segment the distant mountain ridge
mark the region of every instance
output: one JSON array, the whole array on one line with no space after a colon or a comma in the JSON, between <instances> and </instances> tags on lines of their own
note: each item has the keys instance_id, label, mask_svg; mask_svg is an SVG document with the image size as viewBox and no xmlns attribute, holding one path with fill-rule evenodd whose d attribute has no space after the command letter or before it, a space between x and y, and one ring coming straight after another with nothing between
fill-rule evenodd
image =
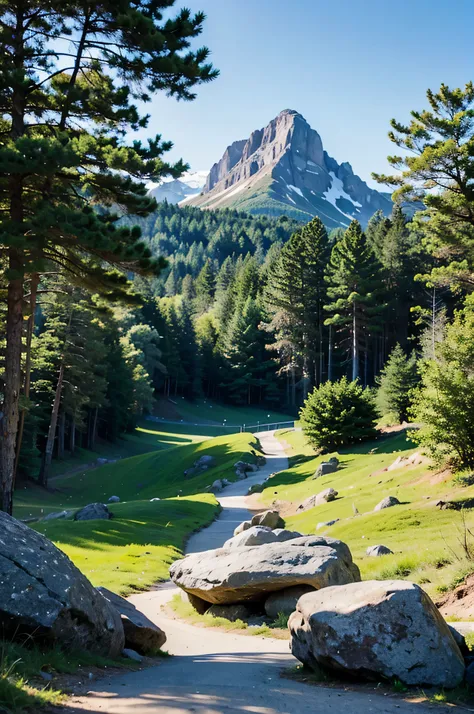
<instances>
[{"instance_id":1,"label":"distant mountain ridge","mask_svg":"<svg viewBox=\"0 0 474 714\"><path fill-rule=\"evenodd\" d=\"M155 184L149 186L150 189L149 194L153 196L158 202L162 202L166 200L169 204L176 204L200 193L205 185L208 174L208 171L197 171L193 172L186 172L178 179L167 178Z\"/></svg>"},{"instance_id":2,"label":"distant mountain ridge","mask_svg":"<svg viewBox=\"0 0 474 714\"><path fill-rule=\"evenodd\" d=\"M346 162L339 164L324 151L321 137L297 111L287 109L283 111L264 128L254 131L247 140L239 140L228 146L221 159L212 166L201 193L185 197L185 204L207 209L224 208L233 208L255 214L263 214L271 216L287 215L300 220L307 221L317 214L328 228L345 227L355 218L365 225L376 210L382 210L385 215L391 214L392 204L389 195L372 189L358 176L354 173L350 164Z\"/></svg>"}]
</instances>

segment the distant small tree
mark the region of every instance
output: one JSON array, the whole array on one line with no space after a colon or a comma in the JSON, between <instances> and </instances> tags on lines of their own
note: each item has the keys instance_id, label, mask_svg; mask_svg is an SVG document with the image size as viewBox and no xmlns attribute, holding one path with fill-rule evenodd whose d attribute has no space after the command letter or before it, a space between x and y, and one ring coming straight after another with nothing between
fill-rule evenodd
<instances>
[{"instance_id":1,"label":"distant small tree","mask_svg":"<svg viewBox=\"0 0 474 714\"><path fill-rule=\"evenodd\" d=\"M306 400L300 412L300 417L303 423L303 431L308 440L314 447L328 451L333 451L350 444L374 438L377 433L375 427L377 420L377 413L372 393L368 388L364 389L358 381L349 382L345 376L339 382L327 382L315 389Z\"/></svg>"},{"instance_id":2,"label":"distant small tree","mask_svg":"<svg viewBox=\"0 0 474 714\"><path fill-rule=\"evenodd\" d=\"M474 468L474 358L474 296L468 296L464 309L456 313L453 323L446 328L445 339L436 345L436 359L427 361L423 366L421 388L417 394L413 409L413 418L423 426L414 434L414 439L424 447L437 462L452 460L457 466Z\"/></svg>"},{"instance_id":3,"label":"distant small tree","mask_svg":"<svg viewBox=\"0 0 474 714\"><path fill-rule=\"evenodd\" d=\"M379 386L376 402L382 416L391 415L399 422L406 421L413 397L413 389L419 380L416 355L407 356L398 343L391 353L377 381Z\"/></svg>"}]
</instances>

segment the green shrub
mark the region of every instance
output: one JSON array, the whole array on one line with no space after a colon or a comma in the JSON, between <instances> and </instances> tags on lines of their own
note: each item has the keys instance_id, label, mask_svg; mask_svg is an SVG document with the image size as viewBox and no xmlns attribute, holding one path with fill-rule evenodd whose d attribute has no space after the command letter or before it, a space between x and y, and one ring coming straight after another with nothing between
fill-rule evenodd
<instances>
[{"instance_id":1,"label":"green shrub","mask_svg":"<svg viewBox=\"0 0 474 714\"><path fill-rule=\"evenodd\" d=\"M345 377L337 382L326 382L310 394L300 412L303 430L309 442L315 447L329 451L335 451L344 446L373 438L377 435L375 427L377 420L377 413L372 394L368 388L364 389L359 382L349 382Z\"/></svg>"},{"instance_id":2,"label":"green shrub","mask_svg":"<svg viewBox=\"0 0 474 714\"><path fill-rule=\"evenodd\" d=\"M416 358L414 354L408 357L398 343L391 353L377 381L379 386L376 401L381 417L394 416L396 422L402 422L408 420L408 413L412 403L413 390L419 380Z\"/></svg>"}]
</instances>

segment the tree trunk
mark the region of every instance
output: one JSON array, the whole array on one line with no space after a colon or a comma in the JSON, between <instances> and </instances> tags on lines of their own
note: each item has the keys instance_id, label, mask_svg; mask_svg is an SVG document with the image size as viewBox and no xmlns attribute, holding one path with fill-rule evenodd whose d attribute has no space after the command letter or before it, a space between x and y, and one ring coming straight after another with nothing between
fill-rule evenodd
<instances>
[{"instance_id":1,"label":"tree trunk","mask_svg":"<svg viewBox=\"0 0 474 714\"><path fill-rule=\"evenodd\" d=\"M66 415L63 409L59 415L58 434L58 441L57 454L59 459L63 459L65 451L65 435Z\"/></svg>"},{"instance_id":2,"label":"tree trunk","mask_svg":"<svg viewBox=\"0 0 474 714\"><path fill-rule=\"evenodd\" d=\"M69 448L71 455L74 455L75 451L76 428L75 424L75 420L74 416L71 420L69 438Z\"/></svg>"},{"instance_id":3,"label":"tree trunk","mask_svg":"<svg viewBox=\"0 0 474 714\"><path fill-rule=\"evenodd\" d=\"M64 359L61 364L57 384L48 434L44 457L42 461L39 478L39 483L43 486L47 488L49 471L51 466L55 438L59 412L64 376Z\"/></svg>"},{"instance_id":4,"label":"tree trunk","mask_svg":"<svg viewBox=\"0 0 474 714\"><path fill-rule=\"evenodd\" d=\"M356 306L353 302L353 314L352 337L352 381L356 381L359 376L359 358L358 335L357 331L356 310Z\"/></svg>"},{"instance_id":5,"label":"tree trunk","mask_svg":"<svg viewBox=\"0 0 474 714\"><path fill-rule=\"evenodd\" d=\"M294 361L292 361L291 372L291 394L292 406L295 407L296 405L296 385L295 366Z\"/></svg>"},{"instance_id":6,"label":"tree trunk","mask_svg":"<svg viewBox=\"0 0 474 714\"><path fill-rule=\"evenodd\" d=\"M94 414L92 422L91 443L91 448L94 448L97 436L98 411L98 407L96 407L94 411Z\"/></svg>"},{"instance_id":7,"label":"tree trunk","mask_svg":"<svg viewBox=\"0 0 474 714\"><path fill-rule=\"evenodd\" d=\"M332 325L329 326L328 350L328 381L332 381L333 377L333 344L332 329Z\"/></svg>"}]
</instances>

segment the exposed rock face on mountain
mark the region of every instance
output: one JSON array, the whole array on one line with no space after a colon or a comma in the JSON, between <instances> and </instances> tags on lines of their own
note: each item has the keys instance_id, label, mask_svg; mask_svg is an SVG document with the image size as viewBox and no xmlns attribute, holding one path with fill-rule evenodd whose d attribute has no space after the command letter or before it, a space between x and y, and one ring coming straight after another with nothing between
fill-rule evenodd
<instances>
[{"instance_id":1,"label":"exposed rock face on mountain","mask_svg":"<svg viewBox=\"0 0 474 714\"><path fill-rule=\"evenodd\" d=\"M196 172L186 172L178 179L165 179L161 182L150 187L150 193L158 202L162 202L166 200L169 204L176 204L183 201L186 202L189 198L199 194L205 185L208 171L198 171Z\"/></svg>"},{"instance_id":2,"label":"exposed rock face on mountain","mask_svg":"<svg viewBox=\"0 0 474 714\"><path fill-rule=\"evenodd\" d=\"M284 110L264 128L253 132L249 139L235 142L227 148L221 160L212 167L202 193L186 200L186 204L209 209L231 207L250 212L277 216L285 214L306 221L318 214L328 228L345 227L355 218L365 225L372 214L380 208L387 216L391 211L391 201L388 195L371 189L355 174L348 163L339 164L325 152L320 135L311 128L302 115L293 110Z\"/></svg>"}]
</instances>

